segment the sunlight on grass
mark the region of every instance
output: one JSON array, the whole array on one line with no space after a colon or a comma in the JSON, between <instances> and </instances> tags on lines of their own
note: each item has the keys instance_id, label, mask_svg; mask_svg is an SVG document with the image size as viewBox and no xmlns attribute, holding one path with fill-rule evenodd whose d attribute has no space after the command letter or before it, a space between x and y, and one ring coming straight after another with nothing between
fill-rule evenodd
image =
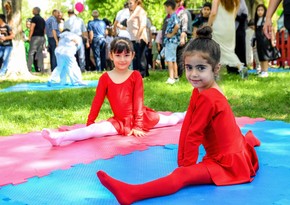
<instances>
[{"instance_id":1,"label":"sunlight on grass","mask_svg":"<svg viewBox=\"0 0 290 205\"><path fill-rule=\"evenodd\" d=\"M55 129L62 125L85 124L95 92L95 88L83 88L81 89L74 89L44 92L39 91L0 93L0 136L22 133L33 131L40 131L43 127ZM223 71L218 82L225 94L236 116L262 117L271 120L280 120L290 122L290 72L280 73L271 73L269 78L262 79L254 75L250 75L247 80L242 80L239 76L229 75ZM144 79L144 87L145 105L158 111L186 111L192 90L191 86L183 76L178 83L171 85L164 83L168 77L167 71L156 71L150 73L149 77ZM38 75L33 81L0 81L0 89L6 88L10 86L25 82L47 82L49 75ZM109 119L112 115L108 101L106 99L97 120ZM82 75L84 80L97 80L101 74L94 72L89 72Z\"/></svg>"}]
</instances>

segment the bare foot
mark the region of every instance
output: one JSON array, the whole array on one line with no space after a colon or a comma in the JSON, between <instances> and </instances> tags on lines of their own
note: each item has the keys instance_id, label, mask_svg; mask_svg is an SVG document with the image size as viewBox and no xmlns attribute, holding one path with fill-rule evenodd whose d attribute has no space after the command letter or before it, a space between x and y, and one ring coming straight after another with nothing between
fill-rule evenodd
<instances>
[{"instance_id":1,"label":"bare foot","mask_svg":"<svg viewBox=\"0 0 290 205\"><path fill-rule=\"evenodd\" d=\"M53 146L59 146L61 142L60 138L53 137L52 135L53 135L51 131L48 129L43 129L41 133L43 138L44 138L50 142Z\"/></svg>"}]
</instances>

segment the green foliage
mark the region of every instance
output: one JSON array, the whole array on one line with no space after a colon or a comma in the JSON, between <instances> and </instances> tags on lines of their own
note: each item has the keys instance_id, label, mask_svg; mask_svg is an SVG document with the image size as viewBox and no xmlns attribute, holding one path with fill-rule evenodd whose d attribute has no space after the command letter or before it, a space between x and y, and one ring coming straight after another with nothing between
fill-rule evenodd
<instances>
[{"instance_id":1,"label":"green foliage","mask_svg":"<svg viewBox=\"0 0 290 205\"><path fill-rule=\"evenodd\" d=\"M94 1L96 0L86 0L86 4L88 5L90 13L94 10L98 10L100 14L100 18L106 18L113 22L116 15L118 11L122 9L125 2L125 1L104 0Z\"/></svg>"},{"instance_id":2,"label":"green foliage","mask_svg":"<svg viewBox=\"0 0 290 205\"><path fill-rule=\"evenodd\" d=\"M67 20L68 18L67 11L70 9L75 9L74 6L76 2L79 2L76 0L66 0L62 1L58 0L50 0L47 10L41 11L41 16L45 18L45 19L51 16L53 9L59 9L63 14L64 19ZM33 7L30 6L28 2L28 0L22 0L22 20L23 18L22 25L24 29L25 27L25 22L27 18L31 18L33 17L32 12ZM91 13L89 10L89 9L85 2L85 10L77 15L80 17L86 22L91 19Z\"/></svg>"},{"instance_id":3,"label":"green foliage","mask_svg":"<svg viewBox=\"0 0 290 205\"><path fill-rule=\"evenodd\" d=\"M28 0L22 0L22 6L21 10L22 16L22 27L24 31L25 27L26 29L25 24L27 18L31 18L32 16L32 10L30 7L29 9Z\"/></svg>"},{"instance_id":4,"label":"green foliage","mask_svg":"<svg viewBox=\"0 0 290 205\"><path fill-rule=\"evenodd\" d=\"M88 4L90 10L92 10L97 9L100 13L101 18L107 18L111 21L113 22L115 17L116 17L117 12L122 9L124 4L126 1L105 0L96 1L94 0L87 0L87 6ZM148 17L152 20L152 24L158 28L159 29L161 28L163 19L165 16L165 12L164 7L163 5L164 1L154 1L150 0L144 2L144 9L146 10Z\"/></svg>"},{"instance_id":5,"label":"green foliage","mask_svg":"<svg viewBox=\"0 0 290 205\"><path fill-rule=\"evenodd\" d=\"M111 21L113 22L117 12L123 8L123 4L127 1L103 0L97 0L99 1L91 0L86 0L86 4L88 5L90 11L97 9L100 13L101 18L107 18ZM153 25L159 29L161 29L163 20L166 15L165 10L163 5L165 1L145 0L147 1L143 1L143 5L145 10L146 10L148 16L151 20ZM205 1L206 0L188 0L187 3L187 8L195 10L199 9Z\"/></svg>"},{"instance_id":6,"label":"green foliage","mask_svg":"<svg viewBox=\"0 0 290 205\"><path fill-rule=\"evenodd\" d=\"M204 0L187 0L186 3L188 8L194 9L198 9L202 7L202 5L206 2L211 2L211 0L206 0L208 1Z\"/></svg>"},{"instance_id":7,"label":"green foliage","mask_svg":"<svg viewBox=\"0 0 290 205\"><path fill-rule=\"evenodd\" d=\"M45 92L41 91L0 93L0 136L36 131L40 131L43 127L52 128L56 128L62 125L71 125L80 123L85 124L89 112L91 103L95 93L95 88L84 88L80 89L73 89ZM254 75L250 75L248 80L243 80L238 76L232 75L222 72L219 84L223 90L236 116L248 116L253 118L262 117L271 120L282 120L290 123L290 89L289 85L290 77L290 73L271 73L269 78L259 78ZM177 84L171 85L164 84L168 76L168 71L156 72L150 72L150 77L144 79L144 87L145 105L159 111L185 111L187 108L192 88L183 76ZM112 114L108 103L106 100L100 112L98 120L108 119ZM84 79L98 79L101 74L93 73L87 73L83 75ZM3 81L0 85L0 89L11 86L21 81ZM49 76L46 75L38 78L37 82L46 81Z\"/></svg>"}]
</instances>

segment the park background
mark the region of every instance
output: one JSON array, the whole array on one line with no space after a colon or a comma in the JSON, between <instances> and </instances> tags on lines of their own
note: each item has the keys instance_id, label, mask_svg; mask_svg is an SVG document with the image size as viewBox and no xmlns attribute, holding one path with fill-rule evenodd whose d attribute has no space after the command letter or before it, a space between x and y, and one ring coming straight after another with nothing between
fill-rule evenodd
<instances>
[{"instance_id":1,"label":"park background","mask_svg":"<svg viewBox=\"0 0 290 205\"><path fill-rule=\"evenodd\" d=\"M57 128L62 125L85 124L90 107L95 92L95 88L83 88L81 89L70 89L46 92L38 91L0 93L0 136L9 136L13 134L24 133L35 131L39 131L43 128ZM246 116L254 118L261 117L271 120L279 120L290 122L289 112L290 114L290 76L288 72L271 73L270 77L266 79L261 79L254 75L250 75L247 80L243 80L238 76L229 75L225 72L221 72L221 78L219 82L232 107L234 113L237 117ZM32 8L38 6L42 8L41 15L45 18L49 17L54 8L60 9L64 14L64 18L67 18L66 13L68 9L73 8L76 3L81 2L85 5L85 10L78 15L83 18L86 23L91 17L91 11L97 8L100 12L101 18L105 17L112 21L118 10L122 8L124 1L102 0L85 0L87 1L76 0L72 1L48 0L6 0L1 2L3 13L5 3L10 2L13 7L13 11L10 17L11 22L16 24L13 28L18 34L14 41L15 52L11 57L10 75L5 79L0 79L0 90L24 82L46 82L48 78L49 74L44 74L31 77L26 75L28 71L25 57L24 44L21 33L23 24L28 17L32 17ZM186 81L184 75L178 84L171 86L165 86L164 83L168 77L166 71L162 72L151 72L149 77L144 80L145 92L145 105L159 111L186 111L192 88ZM152 20L154 25L159 29L161 28L161 22L165 15L163 4L164 1L157 1L149 0L144 3L145 8ZM106 119L112 115L108 102L106 101L102 108L98 120ZM188 8L194 9L198 10L205 1L199 0L188 1ZM83 74L84 80L99 80L100 74L93 72ZM281 12L281 5L276 13L274 19L278 17ZM251 3L256 2L253 0L246 0ZM259 1L255 4L263 2L264 1ZM267 6L268 1L264 2Z\"/></svg>"}]
</instances>

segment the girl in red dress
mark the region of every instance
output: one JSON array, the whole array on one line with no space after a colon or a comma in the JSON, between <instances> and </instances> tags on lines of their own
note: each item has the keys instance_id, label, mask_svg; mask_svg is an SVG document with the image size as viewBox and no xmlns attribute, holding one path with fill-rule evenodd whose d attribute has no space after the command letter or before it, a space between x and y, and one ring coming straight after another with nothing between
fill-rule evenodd
<instances>
[{"instance_id":1,"label":"girl in red dress","mask_svg":"<svg viewBox=\"0 0 290 205\"><path fill-rule=\"evenodd\" d=\"M143 137L147 131L154 127L171 126L183 121L185 113L173 113L170 115L166 115L160 114L149 108L144 106L143 85L142 75L137 71L129 70L129 67L134 57L134 51L132 43L127 38L116 38L111 44L110 57L114 63L115 67L112 71L108 71L101 76L96 90L96 94L93 100L86 127L66 132L52 132L48 129L42 129L42 136L46 139L50 141L52 145L56 146L60 145L63 141L77 141L95 137L100 137L119 134L122 135L133 135L137 137ZM114 115L114 116L107 120L95 123L97 117L106 96L107 97Z\"/></svg>"},{"instance_id":2,"label":"girl in red dress","mask_svg":"<svg viewBox=\"0 0 290 205\"><path fill-rule=\"evenodd\" d=\"M98 171L97 175L104 186L115 195L120 204L125 205L148 198L167 195L174 193L185 186L206 184L225 185L237 184L251 182L258 169L258 159L254 147L260 144L259 140L249 131L244 137L236 123L235 118L226 98L217 84L215 79L220 69L220 50L219 45L211 38L212 28L207 26L200 29L197 32L198 37L190 42L186 47L183 54L184 67L186 71L186 77L190 84L194 87L188 109L181 129L178 152L178 168L168 175L162 178L142 184L133 185L122 182L111 177L102 171ZM201 162L197 163L198 153L198 149L201 144L204 146L206 153Z\"/></svg>"}]
</instances>

